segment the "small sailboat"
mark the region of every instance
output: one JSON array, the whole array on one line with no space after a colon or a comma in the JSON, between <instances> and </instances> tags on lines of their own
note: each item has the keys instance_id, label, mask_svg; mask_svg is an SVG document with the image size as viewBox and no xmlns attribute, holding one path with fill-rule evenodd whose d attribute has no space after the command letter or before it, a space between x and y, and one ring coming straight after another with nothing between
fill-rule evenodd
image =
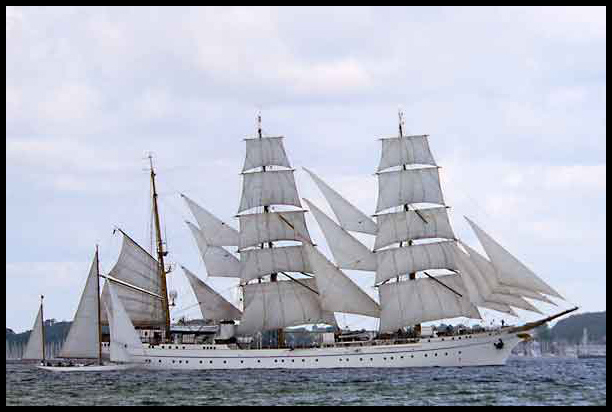
<instances>
[{"instance_id":1,"label":"small sailboat","mask_svg":"<svg viewBox=\"0 0 612 412\"><path fill-rule=\"evenodd\" d=\"M31 332L28 341L25 351L22 357L22 360L27 361L40 360L43 364L45 361L45 347L44 343L45 341L44 328L43 305L44 296L41 294L41 301L38 313Z\"/></svg>"},{"instance_id":2,"label":"small sailboat","mask_svg":"<svg viewBox=\"0 0 612 412\"><path fill-rule=\"evenodd\" d=\"M54 372L69 372L73 371L88 372L95 372L128 369L131 365L114 363L106 364L102 363L101 339L99 269L98 250L96 246L96 251L76 313L70 329L59 355L63 359L54 364L44 360L44 350L42 356L42 364L38 368ZM39 316L42 320L42 302Z\"/></svg>"}]
</instances>

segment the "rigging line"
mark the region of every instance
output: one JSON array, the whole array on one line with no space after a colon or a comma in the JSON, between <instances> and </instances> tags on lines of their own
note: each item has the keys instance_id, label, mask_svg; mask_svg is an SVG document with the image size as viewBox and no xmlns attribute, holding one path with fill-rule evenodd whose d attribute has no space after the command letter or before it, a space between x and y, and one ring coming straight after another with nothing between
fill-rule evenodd
<instances>
[{"instance_id":1,"label":"rigging line","mask_svg":"<svg viewBox=\"0 0 612 412\"><path fill-rule=\"evenodd\" d=\"M304 287L308 289L314 293L318 295L319 295L319 293L313 289L306 285L302 283L298 280L296 279L284 272L278 272L286 276L290 279Z\"/></svg>"},{"instance_id":2,"label":"rigging line","mask_svg":"<svg viewBox=\"0 0 612 412\"><path fill-rule=\"evenodd\" d=\"M460 297L464 297L461 294L456 291L439 280L433 276L429 274L425 271L423 271L424 274L438 283L451 291Z\"/></svg>"}]
</instances>

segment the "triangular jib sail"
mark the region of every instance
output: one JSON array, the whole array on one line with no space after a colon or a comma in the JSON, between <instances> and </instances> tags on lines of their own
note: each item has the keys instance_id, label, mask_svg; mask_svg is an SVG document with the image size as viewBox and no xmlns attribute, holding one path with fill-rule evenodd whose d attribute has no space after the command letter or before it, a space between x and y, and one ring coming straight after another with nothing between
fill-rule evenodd
<instances>
[{"instance_id":1,"label":"triangular jib sail","mask_svg":"<svg viewBox=\"0 0 612 412\"><path fill-rule=\"evenodd\" d=\"M65 358L98 358L100 345L99 324L99 290L98 267L98 254L96 251L78 307L68 334L60 352L59 356Z\"/></svg>"},{"instance_id":2,"label":"triangular jib sail","mask_svg":"<svg viewBox=\"0 0 612 412\"><path fill-rule=\"evenodd\" d=\"M26 348L22 357L22 359L33 360L39 360L44 359L44 332L43 307L41 303L31 332L28 341Z\"/></svg>"}]
</instances>

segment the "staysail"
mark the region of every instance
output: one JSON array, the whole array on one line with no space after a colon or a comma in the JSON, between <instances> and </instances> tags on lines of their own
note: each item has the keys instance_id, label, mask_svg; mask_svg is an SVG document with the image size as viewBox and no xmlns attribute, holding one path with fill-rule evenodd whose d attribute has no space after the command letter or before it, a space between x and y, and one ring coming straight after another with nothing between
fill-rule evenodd
<instances>
[{"instance_id":1,"label":"staysail","mask_svg":"<svg viewBox=\"0 0 612 412\"><path fill-rule=\"evenodd\" d=\"M505 284L542 293L562 299L563 297L534 273L515 257L504 248L472 221L466 217L466 219L476 234L480 242L491 260L491 262L501 276L500 280Z\"/></svg>"},{"instance_id":2,"label":"staysail","mask_svg":"<svg viewBox=\"0 0 612 412\"><path fill-rule=\"evenodd\" d=\"M307 199L303 199L313 214L327 241L338 267L345 269L372 271L376 271L376 256L364 245L336 223Z\"/></svg>"},{"instance_id":3,"label":"staysail","mask_svg":"<svg viewBox=\"0 0 612 412\"><path fill-rule=\"evenodd\" d=\"M373 220L349 202L336 191L329 186L320 178L310 170L303 168L309 174L325 197L336 217L340 223L340 226L346 230L376 235L377 227Z\"/></svg>"},{"instance_id":4,"label":"staysail","mask_svg":"<svg viewBox=\"0 0 612 412\"><path fill-rule=\"evenodd\" d=\"M310 262L314 272L321 305L324 310L334 312L350 313L376 317L380 316L380 307L373 299L357 286L354 282L335 266L323 255L311 245L305 244L304 246L308 254Z\"/></svg>"},{"instance_id":5,"label":"staysail","mask_svg":"<svg viewBox=\"0 0 612 412\"><path fill-rule=\"evenodd\" d=\"M230 252L224 248L219 246L212 246L208 245L201 230L193 224L189 222L186 222L196 242L208 274L208 276L223 277L240 277L241 266L239 260Z\"/></svg>"},{"instance_id":6,"label":"staysail","mask_svg":"<svg viewBox=\"0 0 612 412\"><path fill-rule=\"evenodd\" d=\"M195 218L201 231L207 245L216 246L239 246L239 232L226 223L222 221L189 198L185 195L181 194Z\"/></svg>"},{"instance_id":7,"label":"staysail","mask_svg":"<svg viewBox=\"0 0 612 412\"><path fill-rule=\"evenodd\" d=\"M188 280L197 299L203 318L209 320L216 320L220 321L227 320L237 320L241 318L242 312L229 302L222 296L186 268L181 266Z\"/></svg>"}]
</instances>

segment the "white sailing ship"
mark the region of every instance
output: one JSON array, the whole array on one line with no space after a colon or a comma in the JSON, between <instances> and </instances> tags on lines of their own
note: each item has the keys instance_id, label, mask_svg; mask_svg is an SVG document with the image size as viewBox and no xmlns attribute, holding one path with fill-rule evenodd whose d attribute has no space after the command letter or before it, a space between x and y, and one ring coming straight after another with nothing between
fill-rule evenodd
<instances>
[{"instance_id":1,"label":"white sailing ship","mask_svg":"<svg viewBox=\"0 0 612 412\"><path fill-rule=\"evenodd\" d=\"M312 172L308 171L331 207L337 222L308 200L304 200L322 230L334 259L333 263L313 245L282 136L263 137L260 123L257 137L246 139L246 156L242 172L243 186L238 212L239 229L233 228L186 196L182 196L198 224L186 222L199 248L208 276L239 278L243 304L237 307L186 268L184 272L194 292L204 319L216 323L217 334L213 342L185 343L171 330L164 258L167 254L162 240L153 166L151 161L151 184L157 248L157 259L121 230L123 242L117 263L106 276L100 306L96 324L93 309L92 288L86 287L63 353L90 356L97 342L99 359L105 353L113 362L150 368L193 369L405 367L503 365L517 342L531 338L527 331L577 308L521 326L454 335L437 336L420 323L460 317L481 319L480 307L516 316L515 308L541 313L527 298L555 305L551 298L563 298L471 220L467 220L486 252L487 258L455 237L443 198L437 167L430 150L427 135L403 136L401 116L398 136L382 139L382 153L378 171L378 200L373 220ZM366 340L346 340L337 327L335 313L357 314L380 319L377 336ZM325 324L334 327L336 332L323 334L318 345L303 348L286 346L285 328L310 324ZM374 273L378 302L361 289L343 270ZM261 348L261 333L275 331L276 345L272 348ZM102 323L110 326L110 343L103 346L99 333L93 333ZM372 251L350 232L362 233L375 237Z\"/></svg>"},{"instance_id":2,"label":"white sailing ship","mask_svg":"<svg viewBox=\"0 0 612 412\"><path fill-rule=\"evenodd\" d=\"M45 357L44 344L44 330L42 296L40 309L37 317L24 354L24 359L37 360L41 361L37 368L55 372L95 372L121 370L137 366L128 359L118 357L115 350L111 347L110 356L112 361L119 361L119 363L104 363L102 359L100 308L99 271L98 251L96 247L96 251L76 313L67 336L59 353L59 359L49 359Z\"/></svg>"},{"instance_id":3,"label":"white sailing ship","mask_svg":"<svg viewBox=\"0 0 612 412\"><path fill-rule=\"evenodd\" d=\"M312 172L308 172L326 198L338 223L309 201L304 199L323 232L335 261L328 260L311 241L290 163L280 136L264 137L258 127L258 136L246 139L246 154L243 170L243 188L238 210L239 230L232 227L182 194L198 225L188 222L209 276L238 278L243 297L241 309L228 301L186 268L182 268L196 296L204 319L217 322L220 330L213 344L183 343L175 339L138 345L135 327L166 323L166 338L170 333L162 244L157 217L158 260L154 258L124 234L124 241L118 262L109 275L125 283L110 286L102 303L112 307L112 317L123 326L111 329L111 348L114 340L125 343L125 359L148 368L200 369L406 367L503 365L517 342L531 338L527 331L578 308L520 326L458 335L436 336L422 334L420 323L460 317L481 319L480 307L516 316L515 308L541 313L527 298L555 305L552 299L563 297L517 259L475 223L467 219L486 252L487 258L455 237L443 199L437 167L430 150L427 135L403 136L401 118L398 136L382 139L382 154L377 173L379 184L375 220L363 213ZM325 324L337 327L334 312L363 315L381 319L378 337L369 340L341 342L337 333L326 335L316 347L300 348L286 346L284 329L296 325ZM380 304L367 294L344 273L343 269L374 273ZM260 349L253 337L265 331L276 331L277 347ZM349 232L361 232L375 237L372 251ZM157 210L153 168L152 171L154 211ZM406 326L414 326L412 336L405 335Z\"/></svg>"}]
</instances>

